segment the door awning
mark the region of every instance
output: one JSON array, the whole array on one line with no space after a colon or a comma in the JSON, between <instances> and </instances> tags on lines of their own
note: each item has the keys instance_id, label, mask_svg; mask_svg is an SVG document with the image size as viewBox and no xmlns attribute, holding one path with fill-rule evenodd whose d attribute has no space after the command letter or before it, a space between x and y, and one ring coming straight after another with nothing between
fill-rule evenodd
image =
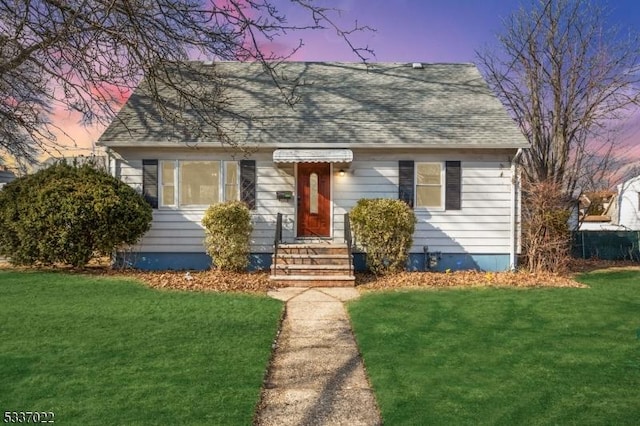
<instances>
[{"instance_id":1,"label":"door awning","mask_svg":"<svg viewBox=\"0 0 640 426\"><path fill-rule=\"evenodd\" d=\"M349 149L276 149L273 154L273 161L276 163L286 163L309 162L313 163L318 162L343 163L349 163L353 161L353 152Z\"/></svg>"}]
</instances>

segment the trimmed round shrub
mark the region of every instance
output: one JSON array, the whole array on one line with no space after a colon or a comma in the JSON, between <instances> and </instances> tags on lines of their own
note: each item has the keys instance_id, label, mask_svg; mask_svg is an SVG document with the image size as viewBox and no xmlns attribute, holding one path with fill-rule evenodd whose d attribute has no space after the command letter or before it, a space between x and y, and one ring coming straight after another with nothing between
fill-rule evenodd
<instances>
[{"instance_id":1,"label":"trimmed round shrub","mask_svg":"<svg viewBox=\"0 0 640 426\"><path fill-rule=\"evenodd\" d=\"M250 247L250 236L253 229L251 222L251 213L245 203L237 201L212 204L206 211L202 221L206 233L205 242L206 252L212 257L215 267L221 270L236 271L244 270L248 266Z\"/></svg>"},{"instance_id":2,"label":"trimmed round shrub","mask_svg":"<svg viewBox=\"0 0 640 426\"><path fill-rule=\"evenodd\" d=\"M149 228L152 218L152 210L149 204L131 187L106 173L87 164L78 166L60 162L34 174L19 178L8 184L0 192L0 255L7 256L12 264L27 265L62 263L76 267L83 267L94 257L108 255L120 246L135 244Z\"/></svg>"},{"instance_id":3,"label":"trimmed round shrub","mask_svg":"<svg viewBox=\"0 0 640 426\"><path fill-rule=\"evenodd\" d=\"M352 228L358 245L362 247L366 252L367 267L375 274L383 274L401 271L405 266L412 243L412 238L415 228L416 219L413 212L406 203L400 200L386 199L360 199L350 213Z\"/></svg>"}]
</instances>

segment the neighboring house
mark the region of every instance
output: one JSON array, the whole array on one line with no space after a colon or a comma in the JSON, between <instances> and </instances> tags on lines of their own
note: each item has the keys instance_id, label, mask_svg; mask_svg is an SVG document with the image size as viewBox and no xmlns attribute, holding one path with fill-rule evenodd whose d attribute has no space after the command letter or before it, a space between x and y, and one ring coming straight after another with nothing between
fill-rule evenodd
<instances>
[{"instance_id":1,"label":"neighboring house","mask_svg":"<svg viewBox=\"0 0 640 426\"><path fill-rule=\"evenodd\" d=\"M610 198L606 199L603 205L603 213L600 215L586 215L583 219L579 229L583 231L640 231L640 175L628 180L617 186L617 191L612 193Z\"/></svg>"},{"instance_id":2,"label":"neighboring house","mask_svg":"<svg viewBox=\"0 0 640 426\"><path fill-rule=\"evenodd\" d=\"M16 177L15 173L7 169L2 166L0 166L0 190L6 184L14 180Z\"/></svg>"},{"instance_id":3,"label":"neighboring house","mask_svg":"<svg viewBox=\"0 0 640 426\"><path fill-rule=\"evenodd\" d=\"M141 88L136 91L98 142L107 148L110 172L143 193L154 207L152 227L137 246L133 260L136 267L155 269L200 269L209 267L211 260L204 253L201 217L210 203L239 198L251 206L254 229L251 239L252 268L269 267L273 251L277 213L284 215L283 236L286 243L308 239L343 242L345 226L344 217L360 198L401 198L413 208L418 220L408 267L416 270L425 268L425 252L439 252L437 269L460 269L507 270L515 263L519 245L519 185L513 159L529 144L473 64L432 64L378 63L370 65L347 63L282 63L277 71L291 81L299 77L303 83L297 89L298 102L293 108L283 103L282 96L260 64L225 62L198 66L215 68L216 73L227 78L225 95L241 119L227 126L229 137L247 149L243 152L222 145L219 140L192 140L155 114ZM355 253L356 267L363 266L364 255Z\"/></svg>"},{"instance_id":4,"label":"neighboring house","mask_svg":"<svg viewBox=\"0 0 640 426\"><path fill-rule=\"evenodd\" d=\"M614 200L616 213L614 223L623 229L628 230L640 231L640 176L636 176L617 186L618 191L617 198Z\"/></svg>"},{"instance_id":5,"label":"neighboring house","mask_svg":"<svg viewBox=\"0 0 640 426\"><path fill-rule=\"evenodd\" d=\"M579 227L578 231L599 231L620 230L620 227L612 223L610 216L606 215L589 215L582 218Z\"/></svg>"},{"instance_id":6,"label":"neighboring house","mask_svg":"<svg viewBox=\"0 0 640 426\"><path fill-rule=\"evenodd\" d=\"M613 191L598 191L581 195L579 199L580 215L578 231L594 231L615 230L619 229L616 225L612 224L612 215L615 215L617 211L615 201L618 195ZM575 228L570 229L575 230Z\"/></svg>"}]
</instances>

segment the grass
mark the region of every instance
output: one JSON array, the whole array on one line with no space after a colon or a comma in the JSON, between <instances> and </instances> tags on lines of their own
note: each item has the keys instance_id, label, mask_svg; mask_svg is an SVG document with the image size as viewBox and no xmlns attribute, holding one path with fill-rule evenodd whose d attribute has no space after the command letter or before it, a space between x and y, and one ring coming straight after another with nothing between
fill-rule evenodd
<instances>
[{"instance_id":1,"label":"grass","mask_svg":"<svg viewBox=\"0 0 640 426\"><path fill-rule=\"evenodd\" d=\"M640 271L622 271L584 275L580 280L589 285L590 289L482 289L392 292L368 294L349 305L355 333L386 424L637 424L640 420Z\"/></svg>"},{"instance_id":2,"label":"grass","mask_svg":"<svg viewBox=\"0 0 640 426\"><path fill-rule=\"evenodd\" d=\"M226 294L155 291L133 281L57 273L0 272L0 411L54 411L56 424L109 424L251 424L282 308L282 303L264 297Z\"/></svg>"}]
</instances>

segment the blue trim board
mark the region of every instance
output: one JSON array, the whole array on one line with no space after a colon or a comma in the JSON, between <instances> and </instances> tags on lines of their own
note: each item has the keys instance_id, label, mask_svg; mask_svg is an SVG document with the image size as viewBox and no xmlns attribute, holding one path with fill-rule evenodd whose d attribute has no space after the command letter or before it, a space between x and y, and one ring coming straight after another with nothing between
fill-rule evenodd
<instances>
[{"instance_id":1,"label":"blue trim board","mask_svg":"<svg viewBox=\"0 0 640 426\"><path fill-rule=\"evenodd\" d=\"M474 270L496 272L506 271L510 270L510 255L502 253L498 254L469 254L467 253L453 254L442 253L436 265L431 270L443 272L448 269L453 271L458 270ZM411 271L420 271L425 270L425 256L421 253L411 253L408 262L407 269Z\"/></svg>"},{"instance_id":2,"label":"blue trim board","mask_svg":"<svg viewBox=\"0 0 640 426\"><path fill-rule=\"evenodd\" d=\"M114 262L115 266L120 267L124 266L144 270L160 271L163 270L205 270L210 269L212 265L212 261L211 257L204 253L178 253L156 252L141 252L139 253L118 253ZM265 253L250 254L248 271L254 271L264 269L269 269L271 265L271 254Z\"/></svg>"},{"instance_id":3,"label":"blue trim board","mask_svg":"<svg viewBox=\"0 0 640 426\"><path fill-rule=\"evenodd\" d=\"M510 270L510 255L505 253L495 254L441 253L437 265L429 270L442 272L448 269L453 271L458 270L475 270L497 272ZM422 253L410 253L405 270L412 271L425 271L425 255ZM366 257L365 253L354 253L354 267L357 272L362 272L366 271Z\"/></svg>"},{"instance_id":4,"label":"blue trim board","mask_svg":"<svg viewBox=\"0 0 640 426\"><path fill-rule=\"evenodd\" d=\"M206 270L212 267L212 259L206 253L178 253L156 252L141 252L139 253L118 253L115 262L115 266L125 266L143 270ZM436 271L455 270L476 270L496 272L510 270L509 254L452 254L442 253L437 264L432 270ZM272 261L270 253L251 253L248 271L269 270ZM410 271L425 271L425 256L421 253L410 253L406 269ZM354 253L354 267L357 272L362 272L366 270L366 261L364 253Z\"/></svg>"},{"instance_id":5,"label":"blue trim board","mask_svg":"<svg viewBox=\"0 0 640 426\"><path fill-rule=\"evenodd\" d=\"M248 271L266 270L269 270L271 266L272 262L272 253L251 253L250 255Z\"/></svg>"},{"instance_id":6,"label":"blue trim board","mask_svg":"<svg viewBox=\"0 0 640 426\"><path fill-rule=\"evenodd\" d=\"M212 263L211 257L204 253L179 253L157 252L138 252L136 253L117 253L114 263L116 267L131 267L136 269L156 271L169 270L206 270L210 268Z\"/></svg>"}]
</instances>

